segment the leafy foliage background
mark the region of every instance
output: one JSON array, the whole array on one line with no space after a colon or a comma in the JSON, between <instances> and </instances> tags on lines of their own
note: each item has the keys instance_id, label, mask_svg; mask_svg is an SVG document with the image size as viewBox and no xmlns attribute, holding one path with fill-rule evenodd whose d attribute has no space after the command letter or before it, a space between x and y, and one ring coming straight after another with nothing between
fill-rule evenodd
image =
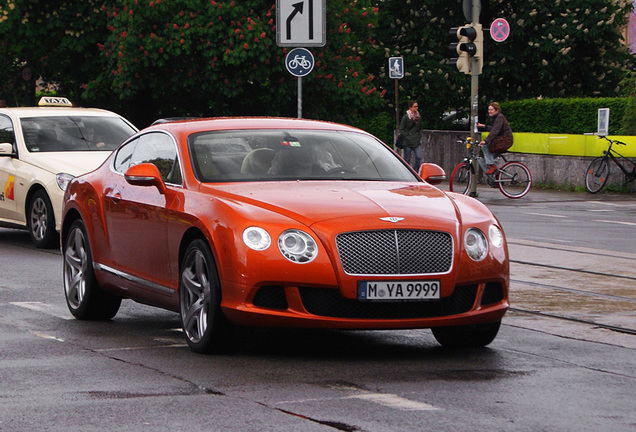
<instances>
[{"instance_id":1,"label":"leafy foliage background","mask_svg":"<svg viewBox=\"0 0 636 432\"><path fill-rule=\"evenodd\" d=\"M0 0L0 69L0 95L12 105L35 104L35 80L53 92L70 97L79 105L96 106L118 111L142 127L159 117L178 116L255 115L296 116L297 96L296 78L288 73L283 63L287 50L276 45L275 1L157 0ZM462 12L462 0L328 0L327 5L327 46L311 50L317 62L313 72L303 79L303 117L350 123L373 131L386 141L391 141L395 118L395 83L387 75L388 57L403 56L406 68L406 78L399 80L398 109L400 116L410 98L418 101L426 129L454 127L443 120L444 113L469 108L470 78L447 64L450 27L468 23ZM504 43L496 43L485 33L484 68L479 83L480 118L484 118L487 102L582 97L634 97L636 62L623 40L623 30L633 6L631 0L483 0L480 20L486 30L496 17L505 17L511 25L511 35ZM524 102L523 107L538 116L546 112ZM560 105L558 109L577 110L581 104ZM623 110L634 125L634 107Z\"/></svg>"}]
</instances>

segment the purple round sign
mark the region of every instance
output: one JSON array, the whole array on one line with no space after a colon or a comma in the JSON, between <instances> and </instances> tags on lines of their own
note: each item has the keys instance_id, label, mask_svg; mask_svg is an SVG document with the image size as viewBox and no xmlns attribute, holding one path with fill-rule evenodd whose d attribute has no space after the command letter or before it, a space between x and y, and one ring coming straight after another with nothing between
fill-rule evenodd
<instances>
[{"instance_id":1,"label":"purple round sign","mask_svg":"<svg viewBox=\"0 0 636 432\"><path fill-rule=\"evenodd\" d=\"M498 18L491 24L490 31L491 37L494 41L498 42L502 42L507 39L510 33L510 26L508 22L503 18Z\"/></svg>"}]
</instances>

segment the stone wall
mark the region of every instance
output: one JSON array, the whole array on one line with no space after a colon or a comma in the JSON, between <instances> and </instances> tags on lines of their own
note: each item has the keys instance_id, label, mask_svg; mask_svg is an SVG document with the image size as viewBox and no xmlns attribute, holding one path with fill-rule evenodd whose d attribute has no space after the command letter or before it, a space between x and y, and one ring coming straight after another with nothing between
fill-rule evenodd
<instances>
[{"instance_id":1,"label":"stone wall","mask_svg":"<svg viewBox=\"0 0 636 432\"><path fill-rule=\"evenodd\" d=\"M584 188L585 174L589 165L594 158L590 157L544 155L545 154L530 154L509 152L505 156L510 160L515 160L524 163L532 173L533 184L552 187L560 187L564 188L579 187ZM457 141L462 140L469 136L468 132L458 131L448 131L426 130L422 134L422 162L432 162L441 166L446 172L447 178L449 178L454 167L463 160L467 153L465 146ZM608 184L620 186L624 183L624 175L613 163L610 168L610 177ZM633 182L631 191L636 190Z\"/></svg>"}]
</instances>

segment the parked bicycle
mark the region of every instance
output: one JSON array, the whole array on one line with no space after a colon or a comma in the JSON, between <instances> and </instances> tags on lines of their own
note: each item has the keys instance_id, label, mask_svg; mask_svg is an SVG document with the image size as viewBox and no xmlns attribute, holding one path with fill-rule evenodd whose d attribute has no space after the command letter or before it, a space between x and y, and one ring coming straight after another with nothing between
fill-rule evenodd
<instances>
[{"instance_id":1,"label":"parked bicycle","mask_svg":"<svg viewBox=\"0 0 636 432\"><path fill-rule=\"evenodd\" d=\"M532 182L531 174L528 168L520 162L509 160L501 153L495 156L495 162L498 166L499 159L503 160L503 165L499 166L495 172L486 176L486 180L489 186L498 188L506 197L515 199L520 198L527 194L530 189ZM468 194L470 190L472 182L477 178L473 163L475 159L484 172L487 170L483 157L474 155L472 141L469 136L466 140L458 140L458 143L466 144L467 152L467 156L462 163L458 164L454 169L450 178L450 191Z\"/></svg>"},{"instance_id":2,"label":"parked bicycle","mask_svg":"<svg viewBox=\"0 0 636 432\"><path fill-rule=\"evenodd\" d=\"M604 136L598 137L606 139L609 143L608 149L603 151L604 155L596 158L592 161L587 170L585 178L585 185L587 190L591 193L597 193L605 186L610 175L610 159L614 162L625 175L625 185L636 180L636 163L622 155L612 148L613 144L620 145L626 145L625 143L617 140L612 140Z\"/></svg>"}]
</instances>

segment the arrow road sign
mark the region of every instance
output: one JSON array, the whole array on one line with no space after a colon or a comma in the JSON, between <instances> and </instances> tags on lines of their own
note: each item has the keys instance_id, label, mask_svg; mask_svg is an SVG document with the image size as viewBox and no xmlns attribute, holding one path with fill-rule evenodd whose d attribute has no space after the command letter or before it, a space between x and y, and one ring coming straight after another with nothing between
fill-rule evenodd
<instances>
[{"instance_id":1,"label":"arrow road sign","mask_svg":"<svg viewBox=\"0 0 636 432\"><path fill-rule=\"evenodd\" d=\"M277 0L276 4L277 30L277 45L282 47L291 46L324 46L326 43L326 0Z\"/></svg>"}]
</instances>

